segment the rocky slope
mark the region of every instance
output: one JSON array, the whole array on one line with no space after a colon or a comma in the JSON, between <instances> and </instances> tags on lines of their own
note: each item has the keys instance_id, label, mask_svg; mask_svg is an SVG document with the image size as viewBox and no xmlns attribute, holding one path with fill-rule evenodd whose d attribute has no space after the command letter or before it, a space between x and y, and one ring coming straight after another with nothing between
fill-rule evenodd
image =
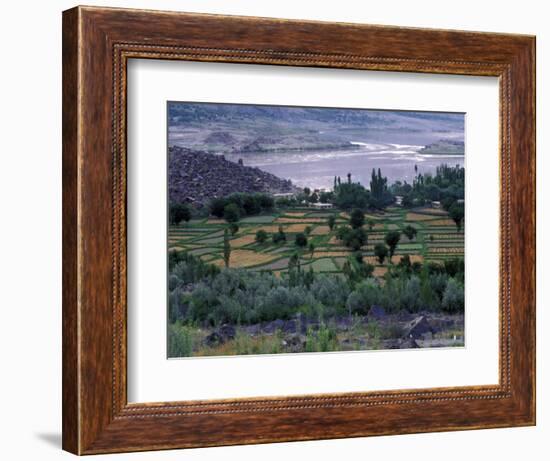
<instances>
[{"instance_id":1,"label":"rocky slope","mask_svg":"<svg viewBox=\"0 0 550 461\"><path fill-rule=\"evenodd\" d=\"M169 149L169 163L168 167L169 175L169 198L171 203L178 202L192 203L199 207L207 204L209 200L215 197L222 197L235 192L241 192L252 193L256 192L277 193L285 193L297 191L289 180L285 180L257 168L250 167L228 161L223 156L171 145Z\"/></svg>"}]
</instances>

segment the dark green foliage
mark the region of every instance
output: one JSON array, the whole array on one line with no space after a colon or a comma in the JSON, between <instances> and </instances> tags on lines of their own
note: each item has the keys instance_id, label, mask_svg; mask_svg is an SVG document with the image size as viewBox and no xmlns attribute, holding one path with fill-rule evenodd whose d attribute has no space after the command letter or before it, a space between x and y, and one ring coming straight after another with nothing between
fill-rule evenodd
<instances>
[{"instance_id":1,"label":"dark green foliage","mask_svg":"<svg viewBox=\"0 0 550 461\"><path fill-rule=\"evenodd\" d=\"M457 280L453 278L449 278L446 285L443 295L442 304L442 309L446 312L451 313L464 312L464 287Z\"/></svg>"},{"instance_id":2,"label":"dark green foliage","mask_svg":"<svg viewBox=\"0 0 550 461\"><path fill-rule=\"evenodd\" d=\"M417 231L413 226L409 225L407 225L403 230L403 232L407 237L410 241L411 240L416 236L417 232Z\"/></svg>"},{"instance_id":3,"label":"dark green foliage","mask_svg":"<svg viewBox=\"0 0 550 461\"><path fill-rule=\"evenodd\" d=\"M379 243L375 245L374 249L374 253L378 260L380 264L383 264L386 257L387 257L388 253L388 248L383 244Z\"/></svg>"},{"instance_id":4,"label":"dark green foliage","mask_svg":"<svg viewBox=\"0 0 550 461\"><path fill-rule=\"evenodd\" d=\"M374 167L371 174L370 189L370 206L377 208L382 208L389 205L393 203L395 199L392 193L388 190L387 183L387 178L382 176L380 168L376 173Z\"/></svg>"},{"instance_id":5,"label":"dark green foliage","mask_svg":"<svg viewBox=\"0 0 550 461\"><path fill-rule=\"evenodd\" d=\"M309 250L311 257L312 259L313 257L313 256L315 249L315 244L312 242L310 242L309 245Z\"/></svg>"},{"instance_id":6,"label":"dark green foliage","mask_svg":"<svg viewBox=\"0 0 550 461\"><path fill-rule=\"evenodd\" d=\"M231 248L227 229L224 230L223 249L223 254L225 266L226 268L229 267L230 262Z\"/></svg>"},{"instance_id":7,"label":"dark green foliage","mask_svg":"<svg viewBox=\"0 0 550 461\"><path fill-rule=\"evenodd\" d=\"M304 232L305 234L309 236L312 230L312 227L308 225L308 226L305 227Z\"/></svg>"},{"instance_id":8,"label":"dark green foliage","mask_svg":"<svg viewBox=\"0 0 550 461\"><path fill-rule=\"evenodd\" d=\"M330 191L329 192L323 191L319 193L319 201L322 203L330 203L332 202L334 197L334 193Z\"/></svg>"},{"instance_id":9,"label":"dark green foliage","mask_svg":"<svg viewBox=\"0 0 550 461\"><path fill-rule=\"evenodd\" d=\"M390 231L386 234L385 238L385 242L388 246L389 250L389 257L391 263L391 258L393 257L396 247L399 242L400 238L400 232L398 231Z\"/></svg>"},{"instance_id":10,"label":"dark green foliage","mask_svg":"<svg viewBox=\"0 0 550 461\"><path fill-rule=\"evenodd\" d=\"M223 198L215 198L210 201L209 207L210 213L214 216L219 218L223 218L224 214L224 209L227 203L227 201Z\"/></svg>"},{"instance_id":11,"label":"dark green foliage","mask_svg":"<svg viewBox=\"0 0 550 461\"><path fill-rule=\"evenodd\" d=\"M330 230L332 231L335 225L336 219L334 215L332 215L328 217L327 224Z\"/></svg>"},{"instance_id":12,"label":"dark green foliage","mask_svg":"<svg viewBox=\"0 0 550 461\"><path fill-rule=\"evenodd\" d=\"M272 240L274 244L278 244L284 242L286 242L286 235L283 230L283 226L279 226L278 232L273 234Z\"/></svg>"},{"instance_id":13,"label":"dark green foliage","mask_svg":"<svg viewBox=\"0 0 550 461\"><path fill-rule=\"evenodd\" d=\"M232 236L233 236L239 231L239 227L237 223L230 223L229 226L229 230Z\"/></svg>"},{"instance_id":14,"label":"dark green foliage","mask_svg":"<svg viewBox=\"0 0 550 461\"><path fill-rule=\"evenodd\" d=\"M454 258L450 259L444 261L444 268L446 273L451 277L455 277L461 273L463 274L465 269L464 264L464 259Z\"/></svg>"},{"instance_id":15,"label":"dark green foliage","mask_svg":"<svg viewBox=\"0 0 550 461\"><path fill-rule=\"evenodd\" d=\"M245 215L250 216L259 214L262 210L260 201L258 196L248 194L244 194L242 198L242 206Z\"/></svg>"},{"instance_id":16,"label":"dark green foliage","mask_svg":"<svg viewBox=\"0 0 550 461\"><path fill-rule=\"evenodd\" d=\"M308 241L307 236L303 233L297 233L295 237L295 244L299 247L303 248L307 246Z\"/></svg>"},{"instance_id":17,"label":"dark green foliage","mask_svg":"<svg viewBox=\"0 0 550 461\"><path fill-rule=\"evenodd\" d=\"M228 205L232 204L236 206L238 210L239 216L250 216L257 215L263 212L268 212L272 211L275 205L275 200L271 195L262 193L256 193L252 194L246 193L235 193L223 198L215 198L210 201L209 206L209 210L212 215L220 218L225 217L225 209ZM291 199L286 199L289 204L291 203Z\"/></svg>"},{"instance_id":18,"label":"dark green foliage","mask_svg":"<svg viewBox=\"0 0 550 461\"><path fill-rule=\"evenodd\" d=\"M347 209L358 208L364 209L369 205L370 193L361 184L355 183L344 183L338 185L335 191L335 196L333 202L336 206L342 209L349 210Z\"/></svg>"},{"instance_id":19,"label":"dark green foliage","mask_svg":"<svg viewBox=\"0 0 550 461\"><path fill-rule=\"evenodd\" d=\"M460 231L464 217L464 205L463 203L459 203L457 202L451 206L449 210L449 214L452 220L454 221L457 228L457 232Z\"/></svg>"},{"instance_id":20,"label":"dark green foliage","mask_svg":"<svg viewBox=\"0 0 550 461\"><path fill-rule=\"evenodd\" d=\"M267 240L268 236L267 232L262 229L261 229L257 231L255 237L256 242L260 243L261 244L265 243Z\"/></svg>"},{"instance_id":21,"label":"dark green foliage","mask_svg":"<svg viewBox=\"0 0 550 461\"><path fill-rule=\"evenodd\" d=\"M328 274L317 274L310 270L303 270L300 265L300 257L297 252L290 258L287 277L279 278L268 272L256 272L230 268L221 270L183 251L170 256L169 309L169 318L177 333L168 341L175 341L174 347L188 350L194 346L196 338L191 336L192 330L182 331L184 325L252 324L280 319L289 319L301 315L318 318L322 321L339 315L366 314L373 305L380 305L389 312L429 310L444 310L451 313L462 312L464 307L463 285L460 280L449 276L441 265L442 272L431 274L426 266L417 273L400 270L397 264L395 274L382 284L371 278L373 267L360 261L358 257L351 258L345 265L343 271L345 278Z\"/></svg>"},{"instance_id":22,"label":"dark green foliage","mask_svg":"<svg viewBox=\"0 0 550 461\"><path fill-rule=\"evenodd\" d=\"M224 212L223 216L226 221L230 223L234 223L240 220L240 211L238 206L234 203L228 203L224 208Z\"/></svg>"},{"instance_id":23,"label":"dark green foliage","mask_svg":"<svg viewBox=\"0 0 550 461\"><path fill-rule=\"evenodd\" d=\"M170 205L169 215L170 219L170 224L175 225L179 224L183 221L188 222L191 218L191 211L188 205L181 203L174 203Z\"/></svg>"},{"instance_id":24,"label":"dark green foliage","mask_svg":"<svg viewBox=\"0 0 550 461\"><path fill-rule=\"evenodd\" d=\"M352 228L355 229L361 228L364 224L365 220L364 212L360 209L356 208L351 212L350 217L350 223Z\"/></svg>"},{"instance_id":25,"label":"dark green foliage","mask_svg":"<svg viewBox=\"0 0 550 461\"><path fill-rule=\"evenodd\" d=\"M319 197L317 193L315 192L313 192L307 199L309 203L317 203L319 201Z\"/></svg>"},{"instance_id":26,"label":"dark green foliage","mask_svg":"<svg viewBox=\"0 0 550 461\"><path fill-rule=\"evenodd\" d=\"M372 218L368 220L367 223L368 226L370 231L372 231L375 225L375 222Z\"/></svg>"},{"instance_id":27,"label":"dark green foliage","mask_svg":"<svg viewBox=\"0 0 550 461\"><path fill-rule=\"evenodd\" d=\"M366 245L368 240L368 236L366 232L363 228L352 229L348 226L340 226L337 231L337 238L341 240L345 246L349 247L355 251L359 250L362 246Z\"/></svg>"}]
</instances>

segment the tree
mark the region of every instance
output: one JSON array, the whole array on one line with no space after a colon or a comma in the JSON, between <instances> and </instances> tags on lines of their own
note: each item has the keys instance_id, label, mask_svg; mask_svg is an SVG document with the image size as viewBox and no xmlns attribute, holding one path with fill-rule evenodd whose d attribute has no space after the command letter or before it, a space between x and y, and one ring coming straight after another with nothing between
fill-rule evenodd
<instances>
[{"instance_id":1,"label":"tree","mask_svg":"<svg viewBox=\"0 0 550 461\"><path fill-rule=\"evenodd\" d=\"M315 244L312 242L309 243L309 249L311 258L312 260L313 256L315 249Z\"/></svg>"},{"instance_id":2,"label":"tree","mask_svg":"<svg viewBox=\"0 0 550 461\"><path fill-rule=\"evenodd\" d=\"M362 227L364 223L365 219L365 218L364 214L362 210L358 208L356 208L351 212L350 219L350 223L352 227L352 228L357 229Z\"/></svg>"},{"instance_id":3,"label":"tree","mask_svg":"<svg viewBox=\"0 0 550 461\"><path fill-rule=\"evenodd\" d=\"M191 218L191 211L187 205L182 203L175 203L170 205L170 211L169 215L170 217L170 224L175 225L179 224L183 221L188 222Z\"/></svg>"},{"instance_id":4,"label":"tree","mask_svg":"<svg viewBox=\"0 0 550 461\"><path fill-rule=\"evenodd\" d=\"M310 235L310 234L312 230L312 226L309 226L309 225L305 227L304 231L306 235Z\"/></svg>"},{"instance_id":5,"label":"tree","mask_svg":"<svg viewBox=\"0 0 550 461\"><path fill-rule=\"evenodd\" d=\"M274 233L272 239L274 244L276 244L287 241L286 240L286 235L283 230L283 227L280 225L277 233Z\"/></svg>"},{"instance_id":6,"label":"tree","mask_svg":"<svg viewBox=\"0 0 550 461\"><path fill-rule=\"evenodd\" d=\"M295 237L295 244L298 246L303 248L307 246L308 240L305 234L303 233L297 233Z\"/></svg>"},{"instance_id":7,"label":"tree","mask_svg":"<svg viewBox=\"0 0 550 461\"><path fill-rule=\"evenodd\" d=\"M230 223L233 223L239 221L240 217L240 211L238 206L234 203L230 203L224 207L224 211L223 215L225 220Z\"/></svg>"},{"instance_id":8,"label":"tree","mask_svg":"<svg viewBox=\"0 0 550 461\"><path fill-rule=\"evenodd\" d=\"M329 229L332 231L335 225L336 219L334 215L330 215L327 222Z\"/></svg>"},{"instance_id":9,"label":"tree","mask_svg":"<svg viewBox=\"0 0 550 461\"><path fill-rule=\"evenodd\" d=\"M268 235L266 231L262 229L261 229L257 231L255 237L256 242L261 244L265 243L268 237Z\"/></svg>"},{"instance_id":10,"label":"tree","mask_svg":"<svg viewBox=\"0 0 550 461\"><path fill-rule=\"evenodd\" d=\"M259 195L253 194L245 194L242 198L242 205L245 212L248 216L259 214L261 211L261 204Z\"/></svg>"},{"instance_id":11,"label":"tree","mask_svg":"<svg viewBox=\"0 0 550 461\"><path fill-rule=\"evenodd\" d=\"M224 209L227 204L226 200L223 198L215 198L210 201L209 208L211 214L216 217L221 218L224 216Z\"/></svg>"},{"instance_id":12,"label":"tree","mask_svg":"<svg viewBox=\"0 0 550 461\"><path fill-rule=\"evenodd\" d=\"M458 203L453 204L449 210L449 214L452 220L454 221L457 228L457 232L459 232L460 231L462 226L462 222L464 218L464 205L461 203L456 202Z\"/></svg>"},{"instance_id":13,"label":"tree","mask_svg":"<svg viewBox=\"0 0 550 461\"><path fill-rule=\"evenodd\" d=\"M374 246L374 253L378 260L380 264L383 264L386 257L387 257L388 253L388 248L383 244L380 243Z\"/></svg>"},{"instance_id":14,"label":"tree","mask_svg":"<svg viewBox=\"0 0 550 461\"><path fill-rule=\"evenodd\" d=\"M234 223L230 223L229 226L229 230L232 236L233 236L239 231L239 227L238 224Z\"/></svg>"},{"instance_id":15,"label":"tree","mask_svg":"<svg viewBox=\"0 0 550 461\"><path fill-rule=\"evenodd\" d=\"M309 203L317 203L319 201L319 197L317 193L315 192L313 192L307 199Z\"/></svg>"},{"instance_id":16,"label":"tree","mask_svg":"<svg viewBox=\"0 0 550 461\"><path fill-rule=\"evenodd\" d=\"M394 253L397 245L400 239L400 232L398 231L390 231L386 234L385 239L385 243L388 245L389 249L389 257L390 263Z\"/></svg>"},{"instance_id":17,"label":"tree","mask_svg":"<svg viewBox=\"0 0 550 461\"><path fill-rule=\"evenodd\" d=\"M375 221L371 218L370 218L367 223L370 231L372 231L375 225Z\"/></svg>"},{"instance_id":18,"label":"tree","mask_svg":"<svg viewBox=\"0 0 550 461\"><path fill-rule=\"evenodd\" d=\"M224 247L224 257L225 267L228 268L229 266L230 261L231 249L229 238L229 234L227 229L225 229L224 232L223 249Z\"/></svg>"},{"instance_id":19,"label":"tree","mask_svg":"<svg viewBox=\"0 0 550 461\"><path fill-rule=\"evenodd\" d=\"M367 234L363 228L352 229L348 226L340 226L337 231L337 238L341 240L345 246L349 247L356 251L360 249L363 246L367 244L368 238Z\"/></svg>"},{"instance_id":20,"label":"tree","mask_svg":"<svg viewBox=\"0 0 550 461\"><path fill-rule=\"evenodd\" d=\"M305 187L303 190L303 194L304 193L306 197L310 197L309 196L311 193L311 191L309 187Z\"/></svg>"},{"instance_id":21,"label":"tree","mask_svg":"<svg viewBox=\"0 0 550 461\"><path fill-rule=\"evenodd\" d=\"M411 225L407 225L403 230L403 233L407 236L409 240L411 240L416 236L417 232L417 230L412 226Z\"/></svg>"},{"instance_id":22,"label":"tree","mask_svg":"<svg viewBox=\"0 0 550 461\"><path fill-rule=\"evenodd\" d=\"M351 184L351 173L349 173L347 174L348 184Z\"/></svg>"}]
</instances>

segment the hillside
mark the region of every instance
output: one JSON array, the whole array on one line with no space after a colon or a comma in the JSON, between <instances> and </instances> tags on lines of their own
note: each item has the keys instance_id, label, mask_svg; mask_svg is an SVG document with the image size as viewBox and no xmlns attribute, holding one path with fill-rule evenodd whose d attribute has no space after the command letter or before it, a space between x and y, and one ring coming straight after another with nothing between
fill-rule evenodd
<instances>
[{"instance_id":1,"label":"hillside","mask_svg":"<svg viewBox=\"0 0 550 461\"><path fill-rule=\"evenodd\" d=\"M421 149L419 153L423 154L444 155L464 155L465 146L463 141L445 140L441 140L430 144Z\"/></svg>"},{"instance_id":2,"label":"hillside","mask_svg":"<svg viewBox=\"0 0 550 461\"><path fill-rule=\"evenodd\" d=\"M463 139L464 127L464 114L403 111L272 106L205 103L184 103L170 102L168 112L169 144L215 153L247 154L291 151L355 149L351 142L402 144L424 146L446 139Z\"/></svg>"},{"instance_id":3,"label":"hillside","mask_svg":"<svg viewBox=\"0 0 550 461\"><path fill-rule=\"evenodd\" d=\"M244 192L248 193L261 192L278 193L293 192L295 188L290 181L281 179L276 176L259 169L238 164L227 160L223 156L175 146L171 146L169 150L169 198L171 203L178 202L192 203L200 207L206 204L210 199L227 195L236 192Z\"/></svg>"}]
</instances>

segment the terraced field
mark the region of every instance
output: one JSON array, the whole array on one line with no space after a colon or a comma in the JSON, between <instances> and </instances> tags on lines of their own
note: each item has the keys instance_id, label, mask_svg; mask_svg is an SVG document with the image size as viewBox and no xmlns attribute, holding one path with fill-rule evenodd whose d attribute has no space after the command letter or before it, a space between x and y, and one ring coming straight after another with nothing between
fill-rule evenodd
<instances>
[{"instance_id":1,"label":"terraced field","mask_svg":"<svg viewBox=\"0 0 550 461\"><path fill-rule=\"evenodd\" d=\"M294 208L259 216L247 217L239 222L239 230L230 240L231 249L230 266L260 271L265 270L281 274L287 270L290 257L297 252L300 257L300 265L305 269L311 268L317 272L339 272L351 253L336 237L336 228L349 221L349 214L335 210L336 226L331 232L326 222L331 212L317 212L307 208ZM409 224L417 229L417 236L410 241L403 233L392 261L396 264L403 255L409 255L412 262L441 261L451 258L464 257L464 232L458 232L454 223L443 210L427 208L405 209L393 207L381 213L369 213L365 219L374 221L371 230L369 225L364 225L369 235L368 244L362 248L366 262L375 265L375 276L382 277L387 269L387 263L379 265L374 255L374 244L383 243L385 234L390 230L402 230ZM168 249L187 250L208 262L223 267L223 233L228 224L221 219L205 218L169 228ZM309 229L308 242L314 245L313 254L308 247L299 250L294 244L295 234ZM278 231L280 225L288 238L286 242L274 244L271 238L273 233ZM255 235L261 229L268 233L268 240L262 244L256 242Z\"/></svg>"}]
</instances>

